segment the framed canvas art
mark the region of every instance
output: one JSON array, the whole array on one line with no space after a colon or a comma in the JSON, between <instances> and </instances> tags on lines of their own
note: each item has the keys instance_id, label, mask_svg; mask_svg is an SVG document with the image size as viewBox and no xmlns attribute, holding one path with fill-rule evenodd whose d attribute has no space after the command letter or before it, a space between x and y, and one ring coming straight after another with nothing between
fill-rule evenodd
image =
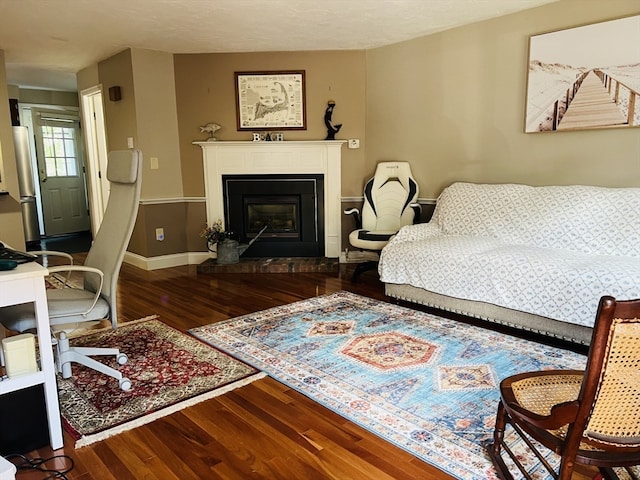
<instances>
[{"instance_id":1,"label":"framed canvas art","mask_svg":"<svg viewBox=\"0 0 640 480\"><path fill-rule=\"evenodd\" d=\"M532 36L529 45L525 133L640 126L640 15Z\"/></svg>"},{"instance_id":2,"label":"framed canvas art","mask_svg":"<svg viewBox=\"0 0 640 480\"><path fill-rule=\"evenodd\" d=\"M273 71L271 72L235 72L235 78L237 121L237 129L254 131L261 130L306 130L305 71Z\"/></svg>"}]
</instances>

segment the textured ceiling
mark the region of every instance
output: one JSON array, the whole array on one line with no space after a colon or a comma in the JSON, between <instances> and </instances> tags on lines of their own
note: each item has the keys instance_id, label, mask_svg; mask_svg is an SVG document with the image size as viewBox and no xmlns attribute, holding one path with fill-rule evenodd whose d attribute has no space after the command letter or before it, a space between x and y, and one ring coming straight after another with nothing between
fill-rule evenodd
<instances>
[{"instance_id":1,"label":"textured ceiling","mask_svg":"<svg viewBox=\"0 0 640 480\"><path fill-rule=\"evenodd\" d=\"M553 2L559 0L0 0L0 49L4 50L9 84L47 89L76 90L75 73L128 47L156 50L175 53L367 49L395 43L428 34Z\"/></svg>"}]
</instances>

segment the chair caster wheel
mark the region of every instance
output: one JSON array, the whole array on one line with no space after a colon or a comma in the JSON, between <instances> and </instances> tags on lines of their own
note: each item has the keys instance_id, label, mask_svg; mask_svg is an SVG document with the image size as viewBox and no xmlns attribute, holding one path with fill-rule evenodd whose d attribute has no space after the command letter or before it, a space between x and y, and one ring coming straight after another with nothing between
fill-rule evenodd
<instances>
[{"instance_id":1,"label":"chair caster wheel","mask_svg":"<svg viewBox=\"0 0 640 480\"><path fill-rule=\"evenodd\" d=\"M119 380L119 385L120 389L124 391L128 391L130 390L132 386L131 381L127 378L123 378Z\"/></svg>"},{"instance_id":2,"label":"chair caster wheel","mask_svg":"<svg viewBox=\"0 0 640 480\"><path fill-rule=\"evenodd\" d=\"M116 359L118 363L118 364L122 365L126 364L128 360L128 356L124 353L121 353L117 355Z\"/></svg>"}]
</instances>

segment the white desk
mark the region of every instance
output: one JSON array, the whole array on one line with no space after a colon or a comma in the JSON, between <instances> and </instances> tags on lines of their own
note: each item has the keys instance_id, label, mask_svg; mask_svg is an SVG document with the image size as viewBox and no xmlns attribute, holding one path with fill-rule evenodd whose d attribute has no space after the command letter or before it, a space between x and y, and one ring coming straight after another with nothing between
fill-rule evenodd
<instances>
[{"instance_id":1,"label":"white desk","mask_svg":"<svg viewBox=\"0 0 640 480\"><path fill-rule=\"evenodd\" d=\"M63 447L63 440L56 380L56 368L54 362L52 347L44 278L48 273L47 269L35 262L18 265L17 269L6 271L0 271L0 307L30 302L34 303L35 313L37 321L37 330L40 358L40 371L0 381L0 395L43 383L47 411L51 448L55 450Z\"/></svg>"}]
</instances>

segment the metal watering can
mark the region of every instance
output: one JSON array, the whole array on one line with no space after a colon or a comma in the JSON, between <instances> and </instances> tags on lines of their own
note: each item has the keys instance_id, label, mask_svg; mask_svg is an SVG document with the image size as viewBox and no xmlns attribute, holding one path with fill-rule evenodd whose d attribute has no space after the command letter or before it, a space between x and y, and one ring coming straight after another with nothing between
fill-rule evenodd
<instances>
[{"instance_id":1,"label":"metal watering can","mask_svg":"<svg viewBox=\"0 0 640 480\"><path fill-rule=\"evenodd\" d=\"M236 240L227 238L217 243L217 264L234 264L239 262L239 258L260 236L268 227L270 225L266 225L253 239L247 244L241 244Z\"/></svg>"}]
</instances>

